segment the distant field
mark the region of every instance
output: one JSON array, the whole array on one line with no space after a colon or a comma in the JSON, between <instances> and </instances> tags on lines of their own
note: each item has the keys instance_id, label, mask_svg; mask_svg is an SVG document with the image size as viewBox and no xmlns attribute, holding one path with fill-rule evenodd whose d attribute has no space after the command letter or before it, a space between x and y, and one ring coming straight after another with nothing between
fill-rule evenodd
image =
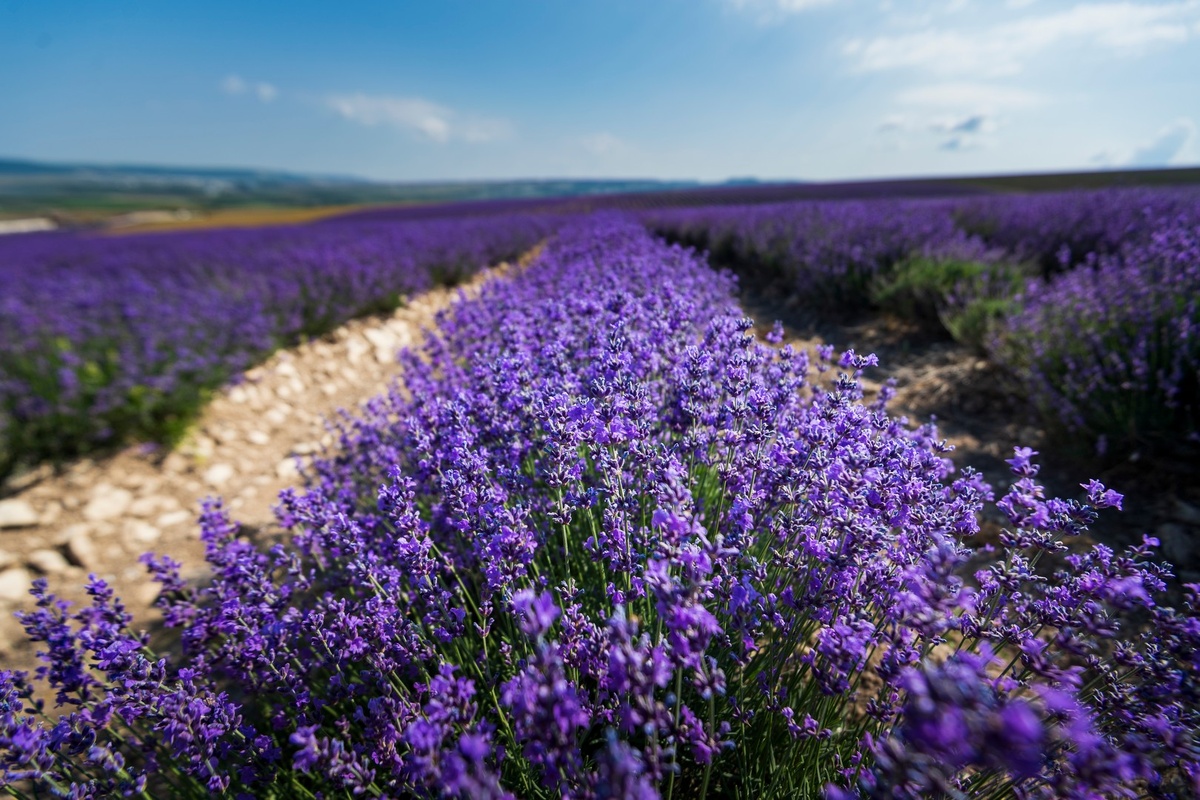
<instances>
[{"instance_id":1,"label":"distant field","mask_svg":"<svg viewBox=\"0 0 1200 800\"><path fill-rule=\"evenodd\" d=\"M276 208L270 207L225 209L198 213L190 218L165 221L145 222L116 226L106 231L106 235L120 235L149 232L241 227L256 227L276 225L299 224L360 210L362 206L350 204L305 208Z\"/></svg>"}]
</instances>

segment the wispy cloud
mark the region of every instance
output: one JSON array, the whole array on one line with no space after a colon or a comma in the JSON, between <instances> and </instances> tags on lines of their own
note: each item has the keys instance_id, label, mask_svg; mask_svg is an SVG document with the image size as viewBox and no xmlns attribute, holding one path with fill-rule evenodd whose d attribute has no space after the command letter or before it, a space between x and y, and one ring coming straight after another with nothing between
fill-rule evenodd
<instances>
[{"instance_id":1,"label":"wispy cloud","mask_svg":"<svg viewBox=\"0 0 1200 800\"><path fill-rule=\"evenodd\" d=\"M1136 148L1127 162L1127 166L1144 167L1162 167L1184 163L1196 157L1193 146L1197 136L1197 127L1191 119L1181 119L1164 129L1153 139Z\"/></svg>"},{"instance_id":2,"label":"wispy cloud","mask_svg":"<svg viewBox=\"0 0 1200 800\"><path fill-rule=\"evenodd\" d=\"M627 150L628 146L622 139L608 132L599 132L582 137L579 141L584 150L594 156L609 156Z\"/></svg>"},{"instance_id":3,"label":"wispy cloud","mask_svg":"<svg viewBox=\"0 0 1200 800\"><path fill-rule=\"evenodd\" d=\"M1200 36L1200 0L1183 0L1176 2L1142 4L1131 2L1082 3L1064 11L1046 14L1028 14L1019 19L986 28L968 29L950 29L931 27L911 33L852 39L844 45L843 52L863 71L880 71L907 68L921 69L941 74L987 76L1011 75L1021 71L1030 58L1072 41L1121 53L1138 53L1155 47L1181 43Z\"/></svg>"},{"instance_id":4,"label":"wispy cloud","mask_svg":"<svg viewBox=\"0 0 1200 800\"><path fill-rule=\"evenodd\" d=\"M955 109L970 108L996 112L1004 110L1037 106L1045 103L1047 99L1037 92L997 83L956 81L913 86L899 92L895 98L898 103L908 106L917 106L938 109Z\"/></svg>"},{"instance_id":5,"label":"wispy cloud","mask_svg":"<svg viewBox=\"0 0 1200 800\"><path fill-rule=\"evenodd\" d=\"M362 93L328 95L322 100L325 106L347 120L367 126L388 126L415 134L421 138L437 142L456 140L478 143L505 138L512 134L512 126L506 120L463 114L440 104L415 96L370 95Z\"/></svg>"},{"instance_id":6,"label":"wispy cloud","mask_svg":"<svg viewBox=\"0 0 1200 800\"><path fill-rule=\"evenodd\" d=\"M278 95L278 89L272 84L260 81L256 82L248 81L237 75L229 75L222 80L220 87L225 93L234 96L247 95L255 97L261 102L270 104Z\"/></svg>"},{"instance_id":7,"label":"wispy cloud","mask_svg":"<svg viewBox=\"0 0 1200 800\"><path fill-rule=\"evenodd\" d=\"M738 12L744 12L752 14L762 23L768 23L777 22L790 16L821 7L834 5L839 0L724 0L726 6Z\"/></svg>"},{"instance_id":8,"label":"wispy cloud","mask_svg":"<svg viewBox=\"0 0 1200 800\"><path fill-rule=\"evenodd\" d=\"M897 111L885 117L876 129L877 133L890 135L901 133L915 136L918 143L924 138L926 145L949 151L962 151L984 146L994 139L990 136L1004 127L1010 111L1042 105L1047 99L1036 93L1006 85L984 82L947 82L910 87L899 92L894 99Z\"/></svg>"},{"instance_id":9,"label":"wispy cloud","mask_svg":"<svg viewBox=\"0 0 1200 800\"><path fill-rule=\"evenodd\" d=\"M973 113L965 115L942 115L931 117L923 117L913 114L895 114L887 116L876 128L876 132L887 137L902 135L904 139L919 141L924 138L927 146L932 146L935 141L938 150L959 151L978 148L988 143L988 136L998 130L1001 124L1000 118L988 113Z\"/></svg>"}]
</instances>

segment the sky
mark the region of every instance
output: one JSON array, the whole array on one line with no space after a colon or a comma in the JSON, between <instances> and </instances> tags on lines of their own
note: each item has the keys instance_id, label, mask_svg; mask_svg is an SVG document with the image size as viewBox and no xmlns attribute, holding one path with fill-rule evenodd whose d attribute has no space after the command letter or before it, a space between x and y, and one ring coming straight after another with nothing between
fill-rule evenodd
<instances>
[{"instance_id":1,"label":"sky","mask_svg":"<svg viewBox=\"0 0 1200 800\"><path fill-rule=\"evenodd\" d=\"M57 161L263 168L406 181L536 178L785 179L822 180L1200 165L1200 0L507 0L348 1L338 2L85 0L0 0L0 156Z\"/></svg>"}]
</instances>

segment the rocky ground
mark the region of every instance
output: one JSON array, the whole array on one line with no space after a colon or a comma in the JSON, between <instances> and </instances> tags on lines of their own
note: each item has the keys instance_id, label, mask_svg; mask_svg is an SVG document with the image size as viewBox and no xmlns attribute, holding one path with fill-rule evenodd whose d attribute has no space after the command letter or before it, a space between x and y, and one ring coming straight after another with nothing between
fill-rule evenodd
<instances>
[{"instance_id":1,"label":"rocky ground","mask_svg":"<svg viewBox=\"0 0 1200 800\"><path fill-rule=\"evenodd\" d=\"M298 464L330 442L323 423L340 409L353 407L383 392L398 373L397 350L418 343L438 312L450 304L460 289L440 288L406 302L390 316L353 320L329 335L277 354L244 374L242 381L223 390L208 406L188 439L170 454L137 445L105 458L80 460L57 473L47 466L19 477L0 488L0 667L32 669L37 662L12 611L31 606L30 583L37 576L46 576L53 591L75 602L86 599L81 587L91 572L111 583L134 615L136 627L152 627L158 613L150 607L158 592L137 558L149 550L183 562L185 575L204 575L203 554L196 522L200 502L207 496L222 496L234 517L248 528L270 532L275 523L272 508L280 491L299 482ZM503 266L480 274L461 289L471 295Z\"/></svg>"}]
</instances>

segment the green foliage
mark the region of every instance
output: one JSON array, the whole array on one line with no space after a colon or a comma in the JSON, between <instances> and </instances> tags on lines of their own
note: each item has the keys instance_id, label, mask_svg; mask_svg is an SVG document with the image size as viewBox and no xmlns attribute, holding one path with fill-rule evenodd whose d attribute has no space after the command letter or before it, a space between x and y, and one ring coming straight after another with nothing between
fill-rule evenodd
<instances>
[{"instance_id":1,"label":"green foliage","mask_svg":"<svg viewBox=\"0 0 1200 800\"><path fill-rule=\"evenodd\" d=\"M1015 298L1026 281L1027 268L1009 263L987 263L971 260L913 255L876 277L868 289L870 300L878 307L931 328L940 329L982 355L986 352L988 341L997 325L1017 308Z\"/></svg>"}]
</instances>

